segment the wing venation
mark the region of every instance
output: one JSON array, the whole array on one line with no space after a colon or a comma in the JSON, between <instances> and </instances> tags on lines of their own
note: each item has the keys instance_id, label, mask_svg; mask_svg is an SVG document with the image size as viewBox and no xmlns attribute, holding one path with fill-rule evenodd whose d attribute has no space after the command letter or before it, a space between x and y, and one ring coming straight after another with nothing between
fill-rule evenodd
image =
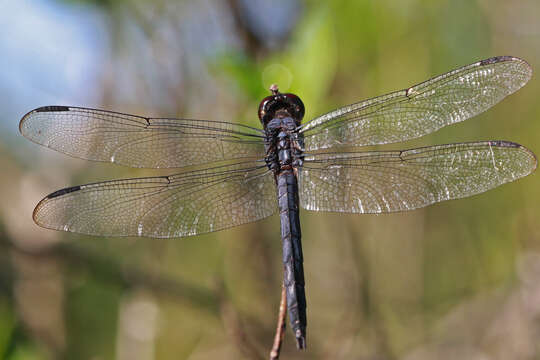
<instances>
[{"instance_id":1,"label":"wing venation","mask_svg":"<svg viewBox=\"0 0 540 360\"><path fill-rule=\"evenodd\" d=\"M304 125L302 131L305 135L305 147L307 151L312 151L329 148L333 146L360 146L393 143L421 137L448 125L463 121L488 109L526 84L532 75L532 69L523 59L507 56L501 56L480 61L439 76L409 88L343 107L316 118Z\"/></svg>"},{"instance_id":2,"label":"wing venation","mask_svg":"<svg viewBox=\"0 0 540 360\"><path fill-rule=\"evenodd\" d=\"M89 160L117 163L133 167L152 168L176 168L234 159L253 158L262 158L264 154L263 136L260 130L239 124L215 121L165 118L151 118L95 109L61 106L46 106L31 111L22 118L19 128L21 133L32 141L71 156Z\"/></svg>"},{"instance_id":3,"label":"wing venation","mask_svg":"<svg viewBox=\"0 0 540 360\"><path fill-rule=\"evenodd\" d=\"M442 145L399 151L379 151L352 153L331 153L306 156L303 169L300 173L300 202L302 207L309 210L356 213L385 213L417 209L437 202L465 197L481 193L505 183L516 180L533 172L537 165L536 158L532 152L521 145L505 141L486 141L478 142Z\"/></svg>"},{"instance_id":4,"label":"wing venation","mask_svg":"<svg viewBox=\"0 0 540 360\"><path fill-rule=\"evenodd\" d=\"M272 215L277 209L277 203L273 176L266 166L254 161L245 162L181 173L169 176L117 180L77 186L57 191L46 197L37 205L33 215L34 221L42 227L91 235L108 236L140 236L158 238L166 238L190 236L219 230L259 220Z\"/></svg>"}]
</instances>

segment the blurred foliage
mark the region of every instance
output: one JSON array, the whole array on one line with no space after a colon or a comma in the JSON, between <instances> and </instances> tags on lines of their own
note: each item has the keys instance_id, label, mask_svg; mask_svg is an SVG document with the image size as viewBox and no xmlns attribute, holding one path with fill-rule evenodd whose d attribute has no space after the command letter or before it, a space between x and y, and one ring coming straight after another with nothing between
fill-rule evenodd
<instances>
[{"instance_id":1,"label":"blurred foliage","mask_svg":"<svg viewBox=\"0 0 540 360\"><path fill-rule=\"evenodd\" d=\"M97 39L107 45L100 77L79 86L98 89L100 107L130 113L236 121L259 127L256 110L271 83L301 96L306 106L306 119L349 103L403 88L460 66L495 55L513 55L527 59L535 70L540 69L540 6L536 0L498 1L443 0L291 2L229 1L48 0L58 13L75 8L100 13L105 39ZM70 159L4 136L0 138L1 234L0 353L7 359L146 359L267 358L277 316L282 275L278 219L272 219L213 234L183 239L102 239L38 229L31 221L32 209L42 196L59 188L80 183L160 173ZM331 359L479 359L534 359L539 357L540 244L538 175L534 175L473 198L443 203L409 213L378 216L302 213L303 238L308 304L308 351L297 352L288 328L282 358ZM469 140L504 139L522 143L539 155L540 82L534 77L526 87L479 117L444 129L425 138L386 147L392 149ZM4 107L22 116L28 109L4 100ZM2 117L1 121L16 130L18 119ZM38 67L37 59L27 59L26 66ZM1 87L5 100L12 89ZM22 21L26 14L14 14L15 21ZM35 98L36 108L45 100ZM69 53L70 44L61 45Z\"/></svg>"}]
</instances>

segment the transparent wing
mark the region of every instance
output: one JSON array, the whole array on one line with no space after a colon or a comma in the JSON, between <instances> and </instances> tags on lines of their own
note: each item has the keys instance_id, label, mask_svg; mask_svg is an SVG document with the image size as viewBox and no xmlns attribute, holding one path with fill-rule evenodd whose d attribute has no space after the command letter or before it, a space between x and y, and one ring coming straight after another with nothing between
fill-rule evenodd
<instances>
[{"instance_id":1,"label":"transparent wing","mask_svg":"<svg viewBox=\"0 0 540 360\"><path fill-rule=\"evenodd\" d=\"M38 204L33 214L34 222L43 227L58 230L70 231L84 234L106 236L140 236L160 238L183 237L215 231L262 219L273 214L277 208L276 194L273 176L266 166L254 161L240 163L182 173L170 176L118 180L77 186L60 190L49 195Z\"/></svg>"},{"instance_id":2,"label":"transparent wing","mask_svg":"<svg viewBox=\"0 0 540 360\"><path fill-rule=\"evenodd\" d=\"M374 98L338 109L314 119L303 126L302 131L305 135L305 147L308 152L337 145L348 145L359 146L392 143L420 137L448 125L463 121L488 109L526 84L532 74L532 69L525 61L514 57L504 56L486 59L439 76L410 88Z\"/></svg>"},{"instance_id":3,"label":"transparent wing","mask_svg":"<svg viewBox=\"0 0 540 360\"><path fill-rule=\"evenodd\" d=\"M176 168L225 160L253 157L262 158L265 154L262 134L260 130L239 124L212 121L168 118L150 118L94 109L60 106L46 106L31 111L22 118L19 128L21 133L30 140L71 156L90 160L112 162L133 167L156 168Z\"/></svg>"},{"instance_id":4,"label":"transparent wing","mask_svg":"<svg viewBox=\"0 0 540 360\"><path fill-rule=\"evenodd\" d=\"M401 151L380 151L353 153L335 153L306 156L305 163L300 175L300 205L307 210L358 213L384 213L409 210L426 206L441 201L465 197L480 193L500 185L528 175L536 168L537 162L534 154L521 145L503 141L478 142L442 145Z\"/></svg>"}]
</instances>

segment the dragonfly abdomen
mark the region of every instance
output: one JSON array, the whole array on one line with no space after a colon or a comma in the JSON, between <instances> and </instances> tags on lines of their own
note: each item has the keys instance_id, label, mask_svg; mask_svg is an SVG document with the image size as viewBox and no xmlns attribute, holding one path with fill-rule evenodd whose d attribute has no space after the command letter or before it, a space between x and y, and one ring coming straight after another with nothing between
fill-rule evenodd
<instances>
[{"instance_id":1,"label":"dragonfly abdomen","mask_svg":"<svg viewBox=\"0 0 540 360\"><path fill-rule=\"evenodd\" d=\"M303 268L303 258L301 244L301 236L299 216L298 186L297 179L292 169L284 169L276 176L278 197L278 205L280 213L281 232L283 251L284 277L284 285L286 289L287 301L287 305L291 326L296 338L298 348L305 348L306 327L307 323L306 318L306 309L305 286Z\"/></svg>"}]
</instances>

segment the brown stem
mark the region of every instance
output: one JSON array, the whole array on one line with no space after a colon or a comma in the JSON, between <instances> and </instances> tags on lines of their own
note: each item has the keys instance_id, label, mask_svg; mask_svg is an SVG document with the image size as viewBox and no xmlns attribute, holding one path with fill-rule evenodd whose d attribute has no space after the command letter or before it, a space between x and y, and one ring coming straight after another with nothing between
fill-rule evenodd
<instances>
[{"instance_id":1,"label":"brown stem","mask_svg":"<svg viewBox=\"0 0 540 360\"><path fill-rule=\"evenodd\" d=\"M282 290L279 311L277 326L273 344L270 354L270 360L275 360L279 359L280 352L285 332L286 326L286 316L287 312L286 299L286 290L284 285L282 285Z\"/></svg>"}]
</instances>

